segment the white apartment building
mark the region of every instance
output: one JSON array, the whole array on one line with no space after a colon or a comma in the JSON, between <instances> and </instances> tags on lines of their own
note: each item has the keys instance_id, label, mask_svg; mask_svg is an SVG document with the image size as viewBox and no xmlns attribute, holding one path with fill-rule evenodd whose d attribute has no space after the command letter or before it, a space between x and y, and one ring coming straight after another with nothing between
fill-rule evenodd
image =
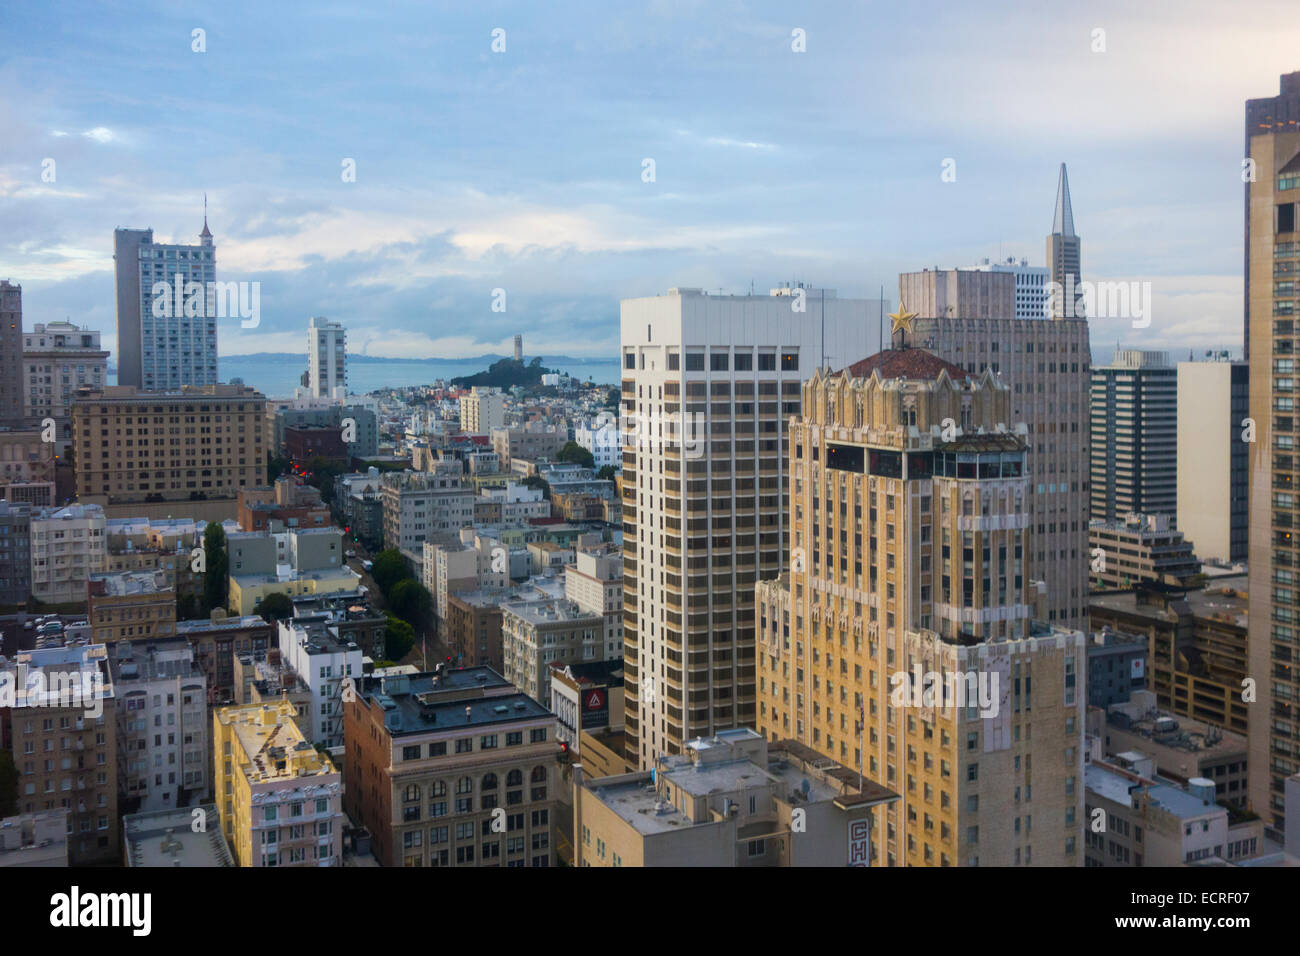
<instances>
[{"instance_id":1,"label":"white apartment building","mask_svg":"<svg viewBox=\"0 0 1300 956\"><path fill-rule=\"evenodd\" d=\"M583 611L601 614L604 619L605 660L623 657L623 558L621 549L609 547L599 550L578 550L574 564L565 568L565 596Z\"/></svg>"},{"instance_id":2,"label":"white apartment building","mask_svg":"<svg viewBox=\"0 0 1300 956\"><path fill-rule=\"evenodd\" d=\"M419 552L423 542L454 538L462 528L472 525L474 518L473 491L464 485L461 465L455 460L434 462L429 471L392 473L382 476L381 498L383 509L384 547Z\"/></svg>"},{"instance_id":3,"label":"white apartment building","mask_svg":"<svg viewBox=\"0 0 1300 956\"><path fill-rule=\"evenodd\" d=\"M53 418L57 425L58 449L60 455L71 440L71 403L78 387L84 385L99 389L107 384L107 351L100 348L100 332L82 328L66 321L59 321L46 324L37 323L31 332L23 333L23 385L26 416L33 419Z\"/></svg>"},{"instance_id":4,"label":"white apartment building","mask_svg":"<svg viewBox=\"0 0 1300 956\"><path fill-rule=\"evenodd\" d=\"M34 512L31 519L31 590L33 596L46 603L78 603L87 601L87 584L90 574L104 570L106 559L106 515L100 505L88 504Z\"/></svg>"},{"instance_id":5,"label":"white apartment building","mask_svg":"<svg viewBox=\"0 0 1300 956\"><path fill-rule=\"evenodd\" d=\"M475 386L470 392L459 397L461 431L471 434L491 434L492 429L505 427L505 396L499 389Z\"/></svg>"},{"instance_id":6,"label":"white apartment building","mask_svg":"<svg viewBox=\"0 0 1300 956\"><path fill-rule=\"evenodd\" d=\"M611 418L607 420L594 420L589 423L577 426L574 433L574 442L592 453L596 470L609 466L620 470L622 465L622 437L617 422Z\"/></svg>"},{"instance_id":7,"label":"white apartment building","mask_svg":"<svg viewBox=\"0 0 1300 956\"><path fill-rule=\"evenodd\" d=\"M209 719L207 713L207 680L186 637L177 637L145 642L121 641L109 646L109 658L118 695L117 726L119 792L124 813L173 809L197 804L209 796Z\"/></svg>"},{"instance_id":8,"label":"white apartment building","mask_svg":"<svg viewBox=\"0 0 1300 956\"><path fill-rule=\"evenodd\" d=\"M433 598L435 614L441 632L445 619L449 596L458 592L500 588L504 589L510 582L510 557L506 549L476 535L473 528L465 528L460 531L460 542L445 544L423 543L422 582Z\"/></svg>"},{"instance_id":9,"label":"white apartment building","mask_svg":"<svg viewBox=\"0 0 1300 956\"><path fill-rule=\"evenodd\" d=\"M699 289L676 288L663 295L621 301L622 401L626 421L623 463L626 706L628 759L640 768L651 768L660 753L681 753L685 741L756 721L754 582L780 574L789 544L784 467L787 419L800 410L801 383L823 365L839 370L877 351L879 300L842 299L824 290L781 289L774 295L711 296Z\"/></svg>"},{"instance_id":10,"label":"white apartment building","mask_svg":"<svg viewBox=\"0 0 1300 956\"><path fill-rule=\"evenodd\" d=\"M186 385L209 385L218 383L216 322L217 296L211 283L215 283L215 253L213 238L205 220L199 245L154 243L152 230L116 229L114 237L118 347L117 384L158 391L175 391ZM191 297L187 294L192 283L202 283L203 294ZM176 289L183 284L183 308L176 309Z\"/></svg>"},{"instance_id":11,"label":"white apartment building","mask_svg":"<svg viewBox=\"0 0 1300 956\"><path fill-rule=\"evenodd\" d=\"M310 317L308 331L308 353L309 393L312 397L321 398L335 397L335 389L342 389L341 396L346 394L347 381L346 366L346 331L341 323L320 317Z\"/></svg>"},{"instance_id":12,"label":"white apartment building","mask_svg":"<svg viewBox=\"0 0 1300 956\"><path fill-rule=\"evenodd\" d=\"M363 652L357 643L334 636L327 627L327 615L311 615L278 622L278 643L283 660L297 673L310 689L311 697L310 712L298 721L300 728L311 743L329 748L342 747L344 739L343 686L344 679L361 677Z\"/></svg>"}]
</instances>

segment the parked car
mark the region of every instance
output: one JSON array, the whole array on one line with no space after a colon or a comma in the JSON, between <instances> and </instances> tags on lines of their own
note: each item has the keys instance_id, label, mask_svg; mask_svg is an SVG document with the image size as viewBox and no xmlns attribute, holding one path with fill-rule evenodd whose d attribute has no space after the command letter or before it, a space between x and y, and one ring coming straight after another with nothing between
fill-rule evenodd
<instances>
[{"instance_id":1,"label":"parked car","mask_svg":"<svg viewBox=\"0 0 1300 956\"><path fill-rule=\"evenodd\" d=\"M371 571L373 567L373 562L365 559L362 563L363 570L367 572Z\"/></svg>"},{"instance_id":2,"label":"parked car","mask_svg":"<svg viewBox=\"0 0 1300 956\"><path fill-rule=\"evenodd\" d=\"M357 556L357 552L354 550L345 550L345 556L349 559L355 558Z\"/></svg>"}]
</instances>

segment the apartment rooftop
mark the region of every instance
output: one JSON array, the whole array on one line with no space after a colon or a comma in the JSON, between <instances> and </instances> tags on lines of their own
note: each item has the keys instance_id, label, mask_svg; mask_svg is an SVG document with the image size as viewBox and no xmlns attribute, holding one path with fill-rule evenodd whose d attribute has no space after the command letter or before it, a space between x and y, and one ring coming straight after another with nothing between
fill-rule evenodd
<instances>
[{"instance_id":1,"label":"apartment rooftop","mask_svg":"<svg viewBox=\"0 0 1300 956\"><path fill-rule=\"evenodd\" d=\"M109 655L115 676L122 681L146 681L177 678L203 678L203 671L191 653L187 660L183 653L190 650L189 641L180 635L146 641L121 641L109 646Z\"/></svg>"},{"instance_id":2,"label":"apartment rooftop","mask_svg":"<svg viewBox=\"0 0 1300 956\"><path fill-rule=\"evenodd\" d=\"M306 739L295 721L293 704L282 702L276 705L268 704L225 707L217 711L217 719L221 724L230 726L238 746L237 758L241 770L248 778L251 785L279 781L290 782L297 778L336 774L333 764Z\"/></svg>"},{"instance_id":3,"label":"apartment rooftop","mask_svg":"<svg viewBox=\"0 0 1300 956\"><path fill-rule=\"evenodd\" d=\"M368 704L380 706L385 713L385 723L393 737L433 731L455 731L550 716L551 711L518 690L490 667L442 669L438 672L379 677L367 676L358 681L357 692Z\"/></svg>"},{"instance_id":4,"label":"apartment rooftop","mask_svg":"<svg viewBox=\"0 0 1300 956\"><path fill-rule=\"evenodd\" d=\"M213 631L229 631L259 627L266 627L268 622L258 615L247 615L243 616L231 616L215 620L206 618L180 621L176 622L176 632L178 636Z\"/></svg>"},{"instance_id":5,"label":"apartment rooftop","mask_svg":"<svg viewBox=\"0 0 1300 956\"><path fill-rule=\"evenodd\" d=\"M129 867L234 867L235 863L218 822L218 812L214 803L192 808L176 808L126 815L122 820L126 862ZM206 815L207 830L198 832L192 830L196 810Z\"/></svg>"},{"instance_id":6,"label":"apartment rooftop","mask_svg":"<svg viewBox=\"0 0 1300 956\"><path fill-rule=\"evenodd\" d=\"M603 614L585 611L575 603L566 599L545 599L538 601L504 603L501 610L515 615L531 625L538 626L588 621L596 625L603 625Z\"/></svg>"},{"instance_id":7,"label":"apartment rooftop","mask_svg":"<svg viewBox=\"0 0 1300 956\"><path fill-rule=\"evenodd\" d=\"M129 571L102 573L92 573L89 577L91 593L100 596L116 597L135 596L170 592L175 589L168 584L166 572L160 571Z\"/></svg>"},{"instance_id":8,"label":"apartment rooftop","mask_svg":"<svg viewBox=\"0 0 1300 956\"><path fill-rule=\"evenodd\" d=\"M1245 627L1249 608L1247 575L1216 576L1205 588L1185 591L1181 589L1170 590L1144 585L1130 591L1090 595L1089 603L1111 610L1166 619L1169 613L1166 604L1185 602L1187 608L1195 617L1210 618Z\"/></svg>"}]
</instances>

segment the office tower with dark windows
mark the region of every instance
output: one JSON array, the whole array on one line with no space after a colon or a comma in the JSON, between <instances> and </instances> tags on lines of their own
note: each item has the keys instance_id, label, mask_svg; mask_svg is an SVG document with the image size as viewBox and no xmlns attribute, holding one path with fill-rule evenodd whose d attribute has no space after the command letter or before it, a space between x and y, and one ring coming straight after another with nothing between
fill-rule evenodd
<instances>
[{"instance_id":1,"label":"office tower with dark windows","mask_svg":"<svg viewBox=\"0 0 1300 956\"><path fill-rule=\"evenodd\" d=\"M1168 352L1120 348L1109 365L1093 367L1090 398L1090 445L1091 519L1112 522L1121 521L1133 513L1174 517L1177 512L1177 441L1178 369L1169 362Z\"/></svg>"}]
</instances>

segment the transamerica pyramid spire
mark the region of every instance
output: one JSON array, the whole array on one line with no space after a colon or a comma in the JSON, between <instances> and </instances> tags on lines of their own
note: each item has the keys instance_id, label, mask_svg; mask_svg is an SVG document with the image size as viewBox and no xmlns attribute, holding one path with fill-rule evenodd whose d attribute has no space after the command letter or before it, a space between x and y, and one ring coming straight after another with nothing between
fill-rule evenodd
<instances>
[{"instance_id":1,"label":"transamerica pyramid spire","mask_svg":"<svg viewBox=\"0 0 1300 956\"><path fill-rule=\"evenodd\" d=\"M1066 168L1066 163L1061 163L1060 174L1055 206L1052 234L1073 237L1075 234Z\"/></svg>"}]
</instances>

